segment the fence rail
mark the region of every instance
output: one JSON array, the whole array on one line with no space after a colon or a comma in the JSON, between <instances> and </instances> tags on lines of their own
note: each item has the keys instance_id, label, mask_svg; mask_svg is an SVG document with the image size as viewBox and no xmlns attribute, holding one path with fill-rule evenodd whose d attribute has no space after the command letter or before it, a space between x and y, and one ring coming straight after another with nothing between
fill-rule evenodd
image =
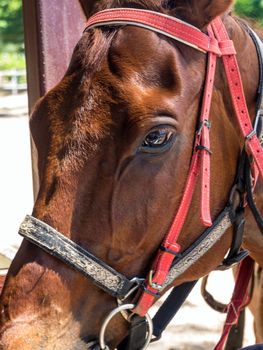
<instances>
[{"instance_id":1,"label":"fence rail","mask_svg":"<svg viewBox=\"0 0 263 350\"><path fill-rule=\"evenodd\" d=\"M9 91L13 92L11 93L13 94L17 94L19 90L20 91L25 90L27 89L26 78L26 70L21 70L14 69L10 70L0 71L0 90Z\"/></svg>"}]
</instances>

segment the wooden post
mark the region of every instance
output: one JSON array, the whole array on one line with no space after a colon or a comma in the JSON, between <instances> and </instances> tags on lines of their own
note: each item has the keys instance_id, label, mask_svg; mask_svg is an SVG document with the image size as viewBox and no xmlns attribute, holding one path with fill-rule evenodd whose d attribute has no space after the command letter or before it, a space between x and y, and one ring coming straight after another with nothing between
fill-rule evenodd
<instances>
[{"instance_id":1,"label":"wooden post","mask_svg":"<svg viewBox=\"0 0 263 350\"><path fill-rule=\"evenodd\" d=\"M31 112L36 101L59 82L63 76L69 63L74 47L80 38L85 25L86 18L79 0L23 0L23 8L27 72L28 93L29 101L29 111ZM33 183L35 199L39 188L37 164L37 152L31 139L32 151Z\"/></svg>"}]
</instances>

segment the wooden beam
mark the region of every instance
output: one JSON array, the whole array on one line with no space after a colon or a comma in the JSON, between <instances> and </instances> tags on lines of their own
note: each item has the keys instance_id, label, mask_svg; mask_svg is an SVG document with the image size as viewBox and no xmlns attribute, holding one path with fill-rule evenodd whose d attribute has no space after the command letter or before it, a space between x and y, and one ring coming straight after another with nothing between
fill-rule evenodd
<instances>
[{"instance_id":1,"label":"wooden beam","mask_svg":"<svg viewBox=\"0 0 263 350\"><path fill-rule=\"evenodd\" d=\"M23 8L26 56L27 68L27 76L29 103L29 111L31 112L37 100L60 81L64 74L70 61L73 50L80 37L85 26L86 17L82 7L78 0L23 0ZM34 194L36 199L39 187L37 164L37 153L32 140L32 160L33 174Z\"/></svg>"}]
</instances>

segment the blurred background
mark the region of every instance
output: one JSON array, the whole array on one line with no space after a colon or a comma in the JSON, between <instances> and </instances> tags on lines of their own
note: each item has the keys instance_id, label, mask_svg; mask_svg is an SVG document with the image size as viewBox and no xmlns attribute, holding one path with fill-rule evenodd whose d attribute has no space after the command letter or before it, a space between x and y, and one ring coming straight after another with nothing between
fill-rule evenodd
<instances>
[{"instance_id":1,"label":"blurred background","mask_svg":"<svg viewBox=\"0 0 263 350\"><path fill-rule=\"evenodd\" d=\"M28 124L27 91L23 25L22 4L22 0L0 0L0 157L1 161L0 176L0 215L1 219L0 238L0 254L10 259L13 257L21 239L17 236L17 230L24 215L31 212L33 202L32 187L30 143ZM8 263L5 258L1 265Z\"/></svg>"},{"instance_id":2,"label":"blurred background","mask_svg":"<svg viewBox=\"0 0 263 350\"><path fill-rule=\"evenodd\" d=\"M20 243L20 239L17 234L19 225L25 215L31 212L33 204L33 195L30 138L28 124L28 107L23 24L22 0L0 0L0 157L1 161L0 170L0 216L1 220L0 233L0 269L7 268L15 254ZM200 296L199 285L192 294L178 315L176 323L170 326L168 330L168 335L162 343L153 345L151 349L171 349L168 344L174 344L173 348L184 350L203 350L211 348L213 343L218 339L224 316L215 313L208 308ZM235 14L249 18L256 22L258 26L263 26L263 0L237 0L235 7ZM233 283L232 276L230 272L227 276L212 278L210 284L214 290L220 290L218 298L222 297L222 283L230 287L222 301L227 301L230 296ZM253 344L252 319L248 313L247 321L246 344ZM180 333L180 342L174 335ZM63 4L64 0L55 0ZM196 324L197 318L199 322L198 328ZM191 333L185 331L190 329Z\"/></svg>"}]
</instances>

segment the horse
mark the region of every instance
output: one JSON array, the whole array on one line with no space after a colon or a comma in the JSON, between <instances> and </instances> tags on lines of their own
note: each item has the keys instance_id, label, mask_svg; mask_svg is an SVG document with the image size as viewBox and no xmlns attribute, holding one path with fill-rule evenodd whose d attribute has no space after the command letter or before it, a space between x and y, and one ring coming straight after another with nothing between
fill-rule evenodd
<instances>
[{"instance_id":1,"label":"horse","mask_svg":"<svg viewBox=\"0 0 263 350\"><path fill-rule=\"evenodd\" d=\"M263 279L262 268L256 265L254 273L255 283L252 300L249 306L250 310L252 313L254 317L254 329L256 341L258 343L262 343L263 335L262 329L263 329L262 325L262 321L263 299Z\"/></svg>"},{"instance_id":2,"label":"horse","mask_svg":"<svg viewBox=\"0 0 263 350\"><path fill-rule=\"evenodd\" d=\"M152 265L156 253L180 205L193 152L193 146L204 89L208 56L202 51L154 31L132 25L104 26L86 29L75 49L69 66L61 82L38 101L30 119L30 130L37 149L40 187L31 218L23 227L24 234L39 226L39 240L45 240L45 234L51 239L55 231L60 232L59 240L65 242L79 252L88 251L110 267L126 277L130 281L136 276L145 278ZM10 268L0 300L0 350L67 349L81 350L95 347L104 318L116 307L116 299L101 289L81 273L48 252L57 249L56 245L43 249L25 238ZM201 34L206 33L209 25L220 16L235 47L250 116L253 122L256 111L256 100L260 72L256 47L245 25L230 13L233 0L177 0L95 0L83 2L88 18L99 11L114 8L126 8L148 10L176 18L189 24L189 28L197 27ZM236 121L222 62L219 60L216 71L210 115L211 155L211 217L213 221L219 216L228 201L235 178L244 141ZM174 281L174 286L199 279L220 265L231 245L234 229L230 227L205 254ZM178 241L183 252L204 232L204 225L200 220L200 191L195 190L187 218ZM263 266L263 238L248 205L245 209L246 222L243 246L259 266ZM106 334L106 342L110 349L118 348L127 334L129 323L119 314L109 323ZM260 180L253 192L259 211L263 213L263 186ZM263 331L261 314L257 322ZM79 255L75 255L75 263L80 265ZM198 179L197 190L203 185ZM104 283L102 273L100 284Z\"/></svg>"}]
</instances>

